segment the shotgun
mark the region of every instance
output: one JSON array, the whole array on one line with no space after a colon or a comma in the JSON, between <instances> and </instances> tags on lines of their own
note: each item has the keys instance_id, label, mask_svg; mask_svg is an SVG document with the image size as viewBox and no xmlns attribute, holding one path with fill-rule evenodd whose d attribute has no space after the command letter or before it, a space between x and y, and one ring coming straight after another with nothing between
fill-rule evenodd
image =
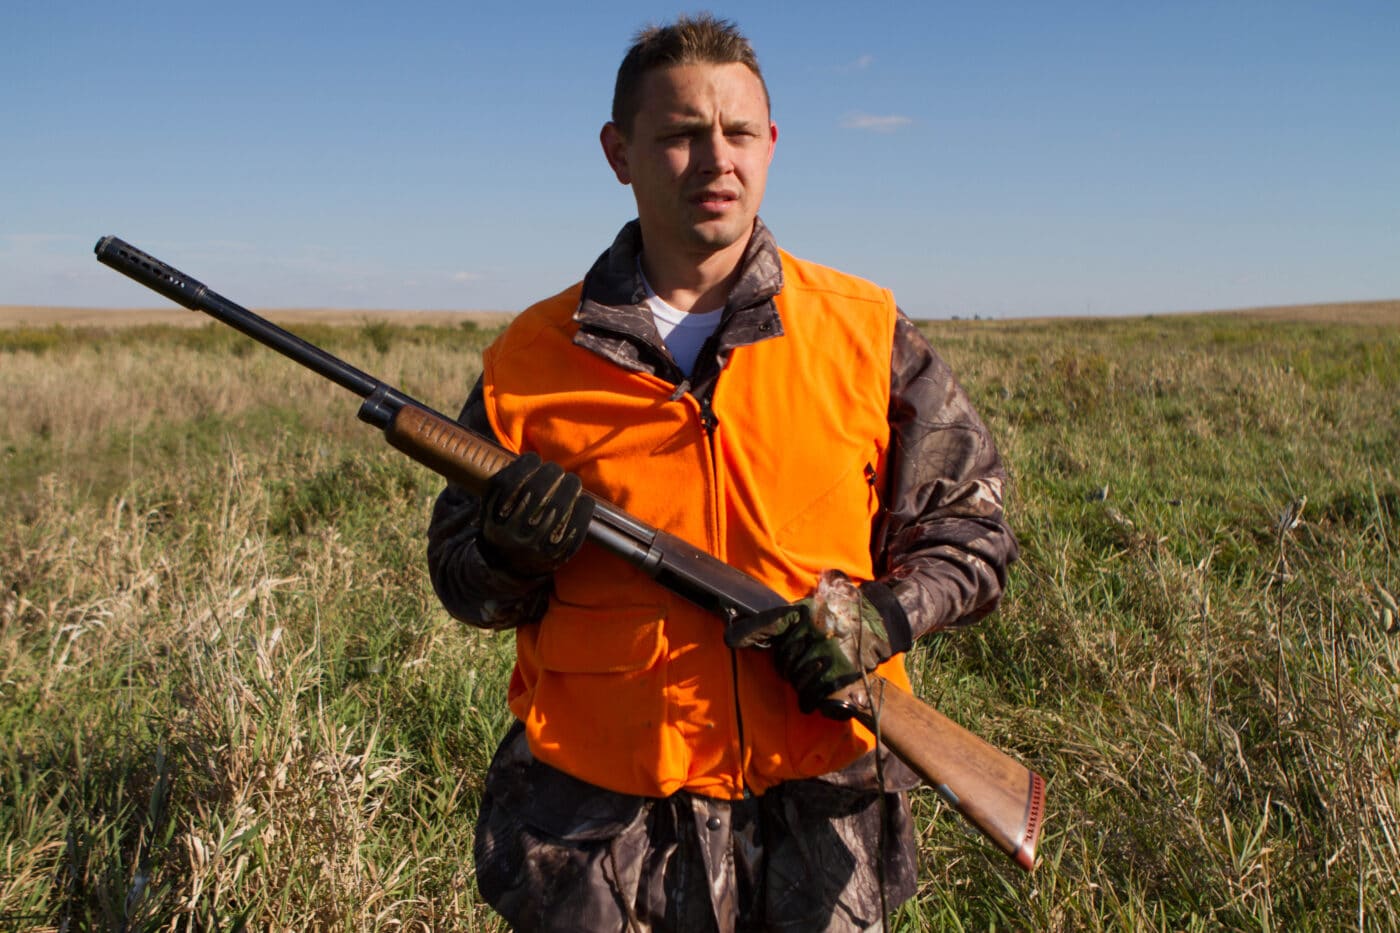
<instances>
[{"instance_id":1,"label":"shotgun","mask_svg":"<svg viewBox=\"0 0 1400 933\"><path fill-rule=\"evenodd\" d=\"M1044 779L986 741L959 726L912 695L874 676L833 693L830 713L856 718L963 816L1026 871L1032 870L1044 811ZM218 294L187 275L115 237L107 235L94 246L98 260L186 308L202 312L238 330L363 398L359 418L383 431L389 444L448 480L480 495L491 476L514 460L514 455L438 412ZM648 573L663 586L728 621L787 604L787 600L760 581L675 536L647 524L610 503L590 494L595 504L587 538Z\"/></svg>"}]
</instances>

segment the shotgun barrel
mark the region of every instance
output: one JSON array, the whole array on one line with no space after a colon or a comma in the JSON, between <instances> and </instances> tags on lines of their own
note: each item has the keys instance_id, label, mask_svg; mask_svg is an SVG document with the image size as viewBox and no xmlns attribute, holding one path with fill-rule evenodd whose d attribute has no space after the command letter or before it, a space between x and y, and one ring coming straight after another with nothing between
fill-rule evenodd
<instances>
[{"instance_id":1,"label":"shotgun barrel","mask_svg":"<svg viewBox=\"0 0 1400 933\"><path fill-rule=\"evenodd\" d=\"M838 691L832 698L833 713L854 716L963 816L1026 871L1032 870L1044 811L1045 783L1041 776L908 693L876 676ZM98 260L188 309L208 314L363 398L358 417L383 431L389 444L448 480L480 495L490 478L516 456L398 390L216 293L188 275L113 236L105 236L94 246ZM787 604L787 600L758 580L677 537L644 522L590 492L596 506L587 532L590 540L644 570L660 584L727 621Z\"/></svg>"}]
</instances>

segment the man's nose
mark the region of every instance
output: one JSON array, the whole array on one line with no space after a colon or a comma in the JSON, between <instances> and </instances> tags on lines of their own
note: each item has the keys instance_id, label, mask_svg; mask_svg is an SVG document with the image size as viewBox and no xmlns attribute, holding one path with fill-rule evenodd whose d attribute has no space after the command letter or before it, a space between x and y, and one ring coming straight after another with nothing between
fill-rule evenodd
<instances>
[{"instance_id":1,"label":"man's nose","mask_svg":"<svg viewBox=\"0 0 1400 933\"><path fill-rule=\"evenodd\" d=\"M716 127L712 132L705 134L699 148L698 157L699 169L721 175L728 173L734 169L733 152L733 145L721 128Z\"/></svg>"}]
</instances>

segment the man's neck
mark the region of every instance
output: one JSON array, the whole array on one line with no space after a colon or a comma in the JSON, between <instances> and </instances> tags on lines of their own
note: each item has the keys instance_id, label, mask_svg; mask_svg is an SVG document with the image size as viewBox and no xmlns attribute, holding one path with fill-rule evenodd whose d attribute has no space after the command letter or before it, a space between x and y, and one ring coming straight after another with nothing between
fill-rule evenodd
<instances>
[{"instance_id":1,"label":"man's neck","mask_svg":"<svg viewBox=\"0 0 1400 933\"><path fill-rule=\"evenodd\" d=\"M710 310L721 307L727 302L729 293L740 273L742 260L748 245L748 237L718 252L704 254L652 255L643 247L641 261L644 274L653 291L666 303L681 311Z\"/></svg>"}]
</instances>

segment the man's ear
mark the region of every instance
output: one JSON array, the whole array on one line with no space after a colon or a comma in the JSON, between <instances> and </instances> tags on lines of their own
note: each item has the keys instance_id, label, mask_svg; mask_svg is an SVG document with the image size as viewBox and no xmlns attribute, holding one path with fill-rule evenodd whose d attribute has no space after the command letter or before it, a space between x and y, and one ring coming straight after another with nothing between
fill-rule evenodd
<instances>
[{"instance_id":1,"label":"man's ear","mask_svg":"<svg viewBox=\"0 0 1400 933\"><path fill-rule=\"evenodd\" d=\"M600 142L606 158L616 177L621 184L628 185L631 181L631 175L626 153L627 143L621 131L616 124L610 121L604 125L600 133Z\"/></svg>"}]
</instances>

